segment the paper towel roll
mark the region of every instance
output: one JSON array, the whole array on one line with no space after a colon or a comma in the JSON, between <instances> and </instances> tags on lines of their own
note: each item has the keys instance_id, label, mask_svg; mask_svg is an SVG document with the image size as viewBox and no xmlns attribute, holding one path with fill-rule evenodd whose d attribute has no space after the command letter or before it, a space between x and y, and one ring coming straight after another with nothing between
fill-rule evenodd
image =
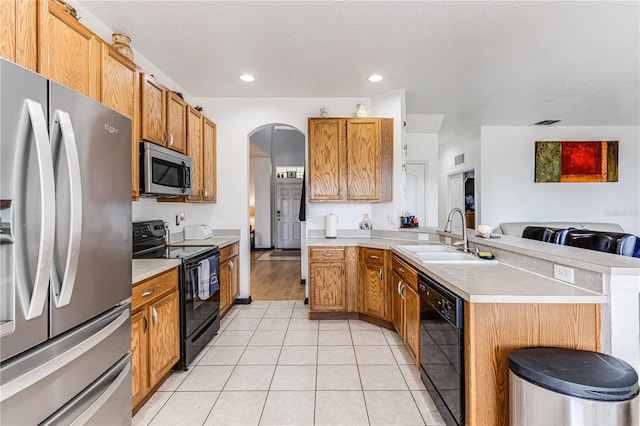
<instances>
[{"instance_id":1,"label":"paper towel roll","mask_svg":"<svg viewBox=\"0 0 640 426\"><path fill-rule=\"evenodd\" d=\"M337 236L337 218L334 214L330 214L330 215L325 216L325 237L328 238L336 238Z\"/></svg>"}]
</instances>

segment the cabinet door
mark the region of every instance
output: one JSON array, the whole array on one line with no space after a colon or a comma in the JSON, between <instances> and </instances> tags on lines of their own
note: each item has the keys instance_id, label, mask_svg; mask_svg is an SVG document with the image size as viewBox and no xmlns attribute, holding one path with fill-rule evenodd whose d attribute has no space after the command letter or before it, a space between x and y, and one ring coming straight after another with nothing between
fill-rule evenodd
<instances>
[{"instance_id":1,"label":"cabinet door","mask_svg":"<svg viewBox=\"0 0 640 426\"><path fill-rule=\"evenodd\" d=\"M363 300L362 312L368 315L374 316L382 319L386 319L386 296L384 274L384 269L383 265L376 263L369 263L365 261L362 270L362 276L361 280L362 290L362 302Z\"/></svg>"},{"instance_id":2,"label":"cabinet door","mask_svg":"<svg viewBox=\"0 0 640 426\"><path fill-rule=\"evenodd\" d=\"M308 123L309 131L309 160L308 164L309 196L311 201L336 200L346 199L346 183L345 172L346 162L345 139L345 121L341 119L309 119Z\"/></svg>"},{"instance_id":3,"label":"cabinet door","mask_svg":"<svg viewBox=\"0 0 640 426\"><path fill-rule=\"evenodd\" d=\"M141 109L140 123L141 129L141 139L155 143L160 145L164 145L167 139L165 128L165 101L164 88L151 77L142 72L140 84L141 91L140 95Z\"/></svg>"},{"instance_id":4,"label":"cabinet door","mask_svg":"<svg viewBox=\"0 0 640 426\"><path fill-rule=\"evenodd\" d=\"M132 363L132 406L135 407L145 397L148 387L148 382L147 378L148 368L147 362L148 354L148 320L145 314L147 310L142 310L132 316L131 323L131 341Z\"/></svg>"},{"instance_id":5,"label":"cabinet door","mask_svg":"<svg viewBox=\"0 0 640 426\"><path fill-rule=\"evenodd\" d=\"M419 295L408 285L404 285L404 292L405 316L405 333L404 338L407 348L411 353L416 361L416 365L419 365L420 335L420 300Z\"/></svg>"},{"instance_id":6,"label":"cabinet door","mask_svg":"<svg viewBox=\"0 0 640 426\"><path fill-rule=\"evenodd\" d=\"M152 387L175 365L179 358L179 325L180 321L179 310L179 297L177 289L148 307L148 315L150 319L149 356L150 360L149 377L149 386Z\"/></svg>"},{"instance_id":7,"label":"cabinet door","mask_svg":"<svg viewBox=\"0 0 640 426\"><path fill-rule=\"evenodd\" d=\"M139 80L137 66L105 43L102 43L101 101L104 104L126 116L132 120L132 199L136 200L139 196L139 136L140 132L138 128L139 114L139 89L138 84Z\"/></svg>"},{"instance_id":8,"label":"cabinet door","mask_svg":"<svg viewBox=\"0 0 640 426\"><path fill-rule=\"evenodd\" d=\"M186 153L186 102L172 91L166 91L166 128L167 138L166 147L173 150L183 153Z\"/></svg>"},{"instance_id":9,"label":"cabinet door","mask_svg":"<svg viewBox=\"0 0 640 426\"><path fill-rule=\"evenodd\" d=\"M220 311L222 314L229 305L231 290L231 272L230 274L231 267L230 263L231 259L227 259L227 260L220 263L219 270L220 296Z\"/></svg>"},{"instance_id":10,"label":"cabinet door","mask_svg":"<svg viewBox=\"0 0 640 426\"><path fill-rule=\"evenodd\" d=\"M8 59L24 67L37 72L37 3L33 1L2 0L0 3L0 28L2 28L0 35L0 56Z\"/></svg>"},{"instance_id":11,"label":"cabinet door","mask_svg":"<svg viewBox=\"0 0 640 426\"><path fill-rule=\"evenodd\" d=\"M100 101L100 43L93 33L65 12L52 1L40 1L39 19L38 44L39 55L38 70L42 75L94 99Z\"/></svg>"},{"instance_id":12,"label":"cabinet door","mask_svg":"<svg viewBox=\"0 0 640 426\"><path fill-rule=\"evenodd\" d=\"M347 310L346 295L345 263L319 262L314 262L309 265L310 282L309 301L311 311L331 311L344 312Z\"/></svg>"},{"instance_id":13,"label":"cabinet door","mask_svg":"<svg viewBox=\"0 0 640 426\"><path fill-rule=\"evenodd\" d=\"M189 105L187 117L187 155L192 159L192 171L191 173L192 195L186 198L192 201L198 201L202 200L204 190L202 182L202 142L203 116L194 108Z\"/></svg>"},{"instance_id":14,"label":"cabinet door","mask_svg":"<svg viewBox=\"0 0 640 426\"><path fill-rule=\"evenodd\" d=\"M396 272L391 273L392 281L389 287L392 300L392 320L394 327L400 336L404 338L405 333L404 326L404 302L401 293L402 284L404 284L402 279Z\"/></svg>"},{"instance_id":15,"label":"cabinet door","mask_svg":"<svg viewBox=\"0 0 640 426\"><path fill-rule=\"evenodd\" d=\"M380 199L380 178L381 172L379 119L349 119L346 124L347 168L347 191L349 200L370 200L374 201Z\"/></svg>"},{"instance_id":16,"label":"cabinet door","mask_svg":"<svg viewBox=\"0 0 640 426\"><path fill-rule=\"evenodd\" d=\"M229 271L230 279L230 286L229 303L232 304L236 301L235 300L239 295L239 267L238 256L234 256L234 257L230 259L230 273Z\"/></svg>"},{"instance_id":17,"label":"cabinet door","mask_svg":"<svg viewBox=\"0 0 640 426\"><path fill-rule=\"evenodd\" d=\"M203 145L202 149L203 165L203 180L204 192L203 201L212 202L216 202L217 187L216 170L216 163L217 159L216 152L216 124L205 118L203 120Z\"/></svg>"}]
</instances>

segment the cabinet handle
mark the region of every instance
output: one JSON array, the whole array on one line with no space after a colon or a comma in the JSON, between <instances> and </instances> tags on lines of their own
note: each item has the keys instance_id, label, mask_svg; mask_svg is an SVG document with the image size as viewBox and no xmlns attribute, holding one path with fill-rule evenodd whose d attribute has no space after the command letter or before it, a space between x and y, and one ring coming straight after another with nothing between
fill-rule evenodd
<instances>
[{"instance_id":1,"label":"cabinet handle","mask_svg":"<svg viewBox=\"0 0 640 426\"><path fill-rule=\"evenodd\" d=\"M405 269L403 267L399 267L398 270L398 272L403 273L405 272Z\"/></svg>"},{"instance_id":2,"label":"cabinet handle","mask_svg":"<svg viewBox=\"0 0 640 426\"><path fill-rule=\"evenodd\" d=\"M382 274L383 276L382 272L382 268L380 268L379 271L379 276L381 280L382 278Z\"/></svg>"},{"instance_id":3,"label":"cabinet handle","mask_svg":"<svg viewBox=\"0 0 640 426\"><path fill-rule=\"evenodd\" d=\"M234 263L235 262L231 261L229 263L229 269L232 270L234 269Z\"/></svg>"},{"instance_id":4,"label":"cabinet handle","mask_svg":"<svg viewBox=\"0 0 640 426\"><path fill-rule=\"evenodd\" d=\"M331 253L324 253L323 256L327 257L331 257L334 255Z\"/></svg>"},{"instance_id":5,"label":"cabinet handle","mask_svg":"<svg viewBox=\"0 0 640 426\"><path fill-rule=\"evenodd\" d=\"M143 315L144 324L143 329L143 333L146 333L148 326L148 321L146 315Z\"/></svg>"},{"instance_id":6,"label":"cabinet handle","mask_svg":"<svg viewBox=\"0 0 640 426\"><path fill-rule=\"evenodd\" d=\"M379 259L379 257L375 255L370 255L369 257L372 259Z\"/></svg>"},{"instance_id":7,"label":"cabinet handle","mask_svg":"<svg viewBox=\"0 0 640 426\"><path fill-rule=\"evenodd\" d=\"M156 325L158 317L157 311L155 307L152 307L152 325Z\"/></svg>"},{"instance_id":8,"label":"cabinet handle","mask_svg":"<svg viewBox=\"0 0 640 426\"><path fill-rule=\"evenodd\" d=\"M401 289L401 287L402 281L399 281L397 287L397 291L400 296L402 296Z\"/></svg>"},{"instance_id":9,"label":"cabinet handle","mask_svg":"<svg viewBox=\"0 0 640 426\"><path fill-rule=\"evenodd\" d=\"M167 143L167 132L163 132L163 134L162 139L163 143Z\"/></svg>"},{"instance_id":10,"label":"cabinet handle","mask_svg":"<svg viewBox=\"0 0 640 426\"><path fill-rule=\"evenodd\" d=\"M204 197L208 197L208 191L206 187L203 189L204 195Z\"/></svg>"},{"instance_id":11,"label":"cabinet handle","mask_svg":"<svg viewBox=\"0 0 640 426\"><path fill-rule=\"evenodd\" d=\"M406 287L403 283L402 287L401 296L404 301L405 299L406 291Z\"/></svg>"},{"instance_id":12,"label":"cabinet handle","mask_svg":"<svg viewBox=\"0 0 640 426\"><path fill-rule=\"evenodd\" d=\"M152 290L145 291L142 295L142 297L146 297L149 296L155 292L155 289L150 289Z\"/></svg>"},{"instance_id":13,"label":"cabinet handle","mask_svg":"<svg viewBox=\"0 0 640 426\"><path fill-rule=\"evenodd\" d=\"M170 134L169 137L169 146L173 146L174 142L174 139L173 134Z\"/></svg>"}]
</instances>

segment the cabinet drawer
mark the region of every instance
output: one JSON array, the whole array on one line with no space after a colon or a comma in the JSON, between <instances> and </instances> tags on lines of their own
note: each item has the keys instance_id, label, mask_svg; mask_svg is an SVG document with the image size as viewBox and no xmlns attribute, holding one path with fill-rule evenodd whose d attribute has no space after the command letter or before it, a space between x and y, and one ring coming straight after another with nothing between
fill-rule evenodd
<instances>
[{"instance_id":1,"label":"cabinet drawer","mask_svg":"<svg viewBox=\"0 0 640 426\"><path fill-rule=\"evenodd\" d=\"M178 281L178 267L172 269L155 276L136 285L132 289L131 305L132 312L144 305L156 300L175 289L177 289Z\"/></svg>"},{"instance_id":2,"label":"cabinet drawer","mask_svg":"<svg viewBox=\"0 0 640 426\"><path fill-rule=\"evenodd\" d=\"M325 261L330 262L341 261L345 260L345 247L322 247L320 248L309 248L309 257L310 261Z\"/></svg>"},{"instance_id":3,"label":"cabinet drawer","mask_svg":"<svg viewBox=\"0 0 640 426\"><path fill-rule=\"evenodd\" d=\"M238 255L239 249L239 245L238 243L234 243L230 245L220 249L221 254L220 261L221 263L232 257L236 255Z\"/></svg>"},{"instance_id":4,"label":"cabinet drawer","mask_svg":"<svg viewBox=\"0 0 640 426\"><path fill-rule=\"evenodd\" d=\"M392 268L394 272L398 275L416 291L418 287L417 284L417 271L412 267L403 261L398 257L394 255L392 259Z\"/></svg>"},{"instance_id":5,"label":"cabinet drawer","mask_svg":"<svg viewBox=\"0 0 640 426\"><path fill-rule=\"evenodd\" d=\"M384 262L384 254L385 250L381 249L363 248L364 262L368 264L373 264L382 265Z\"/></svg>"}]
</instances>

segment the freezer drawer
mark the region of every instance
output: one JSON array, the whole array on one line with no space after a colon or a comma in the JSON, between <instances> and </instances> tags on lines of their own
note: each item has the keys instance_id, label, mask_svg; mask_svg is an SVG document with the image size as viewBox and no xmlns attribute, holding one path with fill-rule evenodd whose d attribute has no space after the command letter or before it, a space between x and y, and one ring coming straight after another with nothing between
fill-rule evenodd
<instances>
[{"instance_id":1,"label":"freezer drawer","mask_svg":"<svg viewBox=\"0 0 640 426\"><path fill-rule=\"evenodd\" d=\"M43 422L43 426L56 425L69 425L118 426L131 424L131 354L127 354L111 369L52 417Z\"/></svg>"},{"instance_id":2,"label":"freezer drawer","mask_svg":"<svg viewBox=\"0 0 640 426\"><path fill-rule=\"evenodd\" d=\"M0 410L3 424L20 425L30 425L39 424L54 414L86 388L98 379L124 356L130 348L131 337L130 314L130 304L127 304L113 309L91 321L55 339L49 341L3 364L0 368Z\"/></svg>"}]
</instances>

